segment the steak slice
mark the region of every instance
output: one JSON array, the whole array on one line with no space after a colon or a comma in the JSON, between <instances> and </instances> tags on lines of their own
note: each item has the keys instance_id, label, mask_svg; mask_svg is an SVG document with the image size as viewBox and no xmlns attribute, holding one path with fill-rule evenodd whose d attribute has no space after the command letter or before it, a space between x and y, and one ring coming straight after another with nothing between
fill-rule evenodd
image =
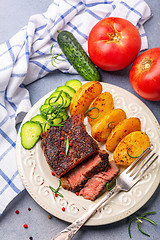
<instances>
[{"instance_id":1,"label":"steak slice","mask_svg":"<svg viewBox=\"0 0 160 240\"><path fill-rule=\"evenodd\" d=\"M118 168L112 165L110 165L110 168L95 175L90 179L88 181L82 189L79 194L85 198L86 199L94 201L103 191L104 190L107 183L108 182L112 181L113 178L117 175L119 171Z\"/></svg>"},{"instance_id":2,"label":"steak slice","mask_svg":"<svg viewBox=\"0 0 160 240\"><path fill-rule=\"evenodd\" d=\"M93 175L107 168L108 165L109 167L108 154L105 150L98 150L100 151L96 154L94 154L86 160L80 164L78 165L73 169L68 172L65 176L61 178L61 184L63 188L71 191L74 192L80 191L81 187L82 188L89 178L93 177Z\"/></svg>"},{"instance_id":3,"label":"steak slice","mask_svg":"<svg viewBox=\"0 0 160 240\"><path fill-rule=\"evenodd\" d=\"M59 160L59 154L61 142L60 140L61 134L61 127L52 127L46 132L41 134L42 139L43 138L41 142L41 146L44 152L44 154L46 158L47 162L51 169L52 170L56 169L56 174L59 175L63 172L63 167L62 169Z\"/></svg>"},{"instance_id":4,"label":"steak slice","mask_svg":"<svg viewBox=\"0 0 160 240\"><path fill-rule=\"evenodd\" d=\"M57 177L60 177L67 173L67 172L86 159L93 154L98 152L98 145L94 139L87 133L83 121L84 117L81 113L77 115L72 117L67 120L63 127L52 127L48 130L46 134L42 134L42 141L41 145L48 163L50 167ZM65 154L66 144L67 139L73 144L70 146L67 155ZM59 140L63 138L63 140Z\"/></svg>"}]
</instances>

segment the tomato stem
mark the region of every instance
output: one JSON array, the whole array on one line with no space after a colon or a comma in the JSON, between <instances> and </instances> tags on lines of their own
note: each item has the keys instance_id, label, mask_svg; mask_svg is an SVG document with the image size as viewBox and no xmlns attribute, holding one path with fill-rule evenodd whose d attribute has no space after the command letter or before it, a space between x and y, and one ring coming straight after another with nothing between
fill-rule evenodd
<instances>
[{"instance_id":1,"label":"tomato stem","mask_svg":"<svg viewBox=\"0 0 160 240\"><path fill-rule=\"evenodd\" d=\"M112 33L108 33L108 35L110 39L109 38L108 42L120 42L121 38L122 38L121 33L114 29Z\"/></svg>"},{"instance_id":2,"label":"tomato stem","mask_svg":"<svg viewBox=\"0 0 160 240\"><path fill-rule=\"evenodd\" d=\"M144 58L141 64L142 71L145 71L150 69L152 65L152 60L148 58Z\"/></svg>"}]
</instances>

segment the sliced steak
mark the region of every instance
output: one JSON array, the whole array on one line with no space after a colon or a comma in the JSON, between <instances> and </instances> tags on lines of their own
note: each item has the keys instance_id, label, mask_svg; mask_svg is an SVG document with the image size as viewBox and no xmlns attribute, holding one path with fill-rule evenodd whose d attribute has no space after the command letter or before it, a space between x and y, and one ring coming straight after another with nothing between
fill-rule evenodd
<instances>
[{"instance_id":1,"label":"sliced steak","mask_svg":"<svg viewBox=\"0 0 160 240\"><path fill-rule=\"evenodd\" d=\"M80 191L81 187L82 188L89 178L93 177L93 175L107 168L108 165L109 167L108 154L105 150L101 150L96 154L94 154L86 160L80 164L78 165L73 169L68 172L65 176L61 178L61 184L63 188L71 191L74 192Z\"/></svg>"},{"instance_id":2,"label":"sliced steak","mask_svg":"<svg viewBox=\"0 0 160 240\"><path fill-rule=\"evenodd\" d=\"M112 180L118 173L119 172L118 168L112 165L110 165L110 168L95 175L90 179L87 182L80 192L79 194L85 198L93 201L102 193L105 188L106 184Z\"/></svg>"},{"instance_id":3,"label":"sliced steak","mask_svg":"<svg viewBox=\"0 0 160 240\"><path fill-rule=\"evenodd\" d=\"M63 127L51 127L47 133L42 135L42 141L41 145L48 163L50 167L53 171L57 177L60 177L67 173L67 172L86 159L93 154L98 152L98 146L95 140L87 133L84 125L82 121L84 118L82 114L77 115L72 117L67 120ZM69 147L68 155L65 154L66 143L67 137L69 140L69 142L72 142L72 146ZM62 136L64 140L60 140Z\"/></svg>"}]
</instances>

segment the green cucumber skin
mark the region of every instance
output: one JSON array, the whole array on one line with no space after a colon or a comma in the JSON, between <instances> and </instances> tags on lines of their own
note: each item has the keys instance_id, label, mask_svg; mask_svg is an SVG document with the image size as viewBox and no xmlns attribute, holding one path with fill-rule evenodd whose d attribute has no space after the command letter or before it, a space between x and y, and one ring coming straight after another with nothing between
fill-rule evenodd
<instances>
[{"instance_id":1,"label":"green cucumber skin","mask_svg":"<svg viewBox=\"0 0 160 240\"><path fill-rule=\"evenodd\" d=\"M70 63L77 71L80 75L84 77L84 79L88 80L89 81L100 81L100 75L98 71L95 66L86 53L80 44L71 32L65 31L61 31L58 35L57 40L60 47Z\"/></svg>"},{"instance_id":2,"label":"green cucumber skin","mask_svg":"<svg viewBox=\"0 0 160 240\"><path fill-rule=\"evenodd\" d=\"M38 141L40 137L40 135L42 131L42 127L39 123L31 121L28 121L26 122L22 125L20 134L21 138L21 142L22 146L26 149L30 149L33 148ZM35 130L36 136L35 134L34 138L28 138L27 140L27 136L26 132L31 126L36 128L36 132Z\"/></svg>"}]
</instances>

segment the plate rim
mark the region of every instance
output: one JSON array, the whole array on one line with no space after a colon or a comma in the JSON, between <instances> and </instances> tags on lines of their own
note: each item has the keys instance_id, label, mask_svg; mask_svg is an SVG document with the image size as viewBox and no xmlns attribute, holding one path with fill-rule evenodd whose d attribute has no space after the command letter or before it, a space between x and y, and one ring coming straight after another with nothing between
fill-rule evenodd
<instances>
[{"instance_id":1,"label":"plate rim","mask_svg":"<svg viewBox=\"0 0 160 240\"><path fill-rule=\"evenodd\" d=\"M25 177L23 173L22 165L21 164L18 160L18 149L19 143L21 146L20 139L20 130L22 125L26 120L29 113L35 109L36 109L40 102L46 99L55 89L53 89L53 90L46 94L35 103L30 110L26 115L22 122L18 132L17 140L16 145L16 160L19 173L21 179L24 185L24 186L33 199L45 210L50 213L57 218L70 223L77 219L77 218L73 216L68 218L69 217L64 214L59 214L59 211L53 213L48 207L37 198L35 194L32 190L28 185L27 179L25 179ZM94 223L95 219L92 222L92 219L85 223L86 226L95 226L104 225L116 222L126 218L127 217L139 210L152 196L158 187L160 182L160 176L159 178L157 177L153 187L151 189L145 196L147 195L148 196L143 199L145 201L140 201L130 208L132 209L126 213L125 212L109 218L111 220L107 221L106 218L104 223L104 219L98 219L98 223L96 220L96 224ZM156 118L149 108L138 98L132 93L118 86L109 83L101 82L103 88L103 85L108 85L115 88L120 89L125 93L125 92L133 97L137 101L141 103L145 109L151 113L152 118L153 118L155 123L158 130L158 135L160 139L160 126ZM81 81L83 85L86 81Z\"/></svg>"}]
</instances>

